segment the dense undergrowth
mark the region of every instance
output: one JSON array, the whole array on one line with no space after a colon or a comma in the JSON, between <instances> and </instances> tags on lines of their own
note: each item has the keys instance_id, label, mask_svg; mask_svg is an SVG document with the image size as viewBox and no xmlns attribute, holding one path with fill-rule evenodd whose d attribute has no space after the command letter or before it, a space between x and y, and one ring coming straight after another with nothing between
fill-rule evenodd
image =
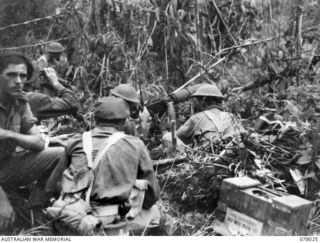
<instances>
[{"instance_id":1,"label":"dense undergrowth","mask_svg":"<svg viewBox=\"0 0 320 243\"><path fill-rule=\"evenodd\" d=\"M214 235L212 224L222 178L249 175L282 190L314 200L315 204L308 226L308 234L319 234L320 214L318 209L319 191L319 113L320 109L319 82L320 69L318 39L319 8L316 1L304 1L300 8L304 17L299 29L296 2L287 0L269 1L258 0L184 1L175 0L157 1L134 0L130 1L97 0L61 1L27 1L13 1L2 0L0 3L3 7L0 43L1 52L11 47L24 52L32 59L38 58L44 51L47 41L58 40L67 47L66 55L70 61L70 72L64 78L77 87L81 103L80 115L85 119L78 131L92 126L91 111L96 99L107 94L112 87L120 83L132 83L136 88L155 96L162 96L170 93L202 71L204 72L193 83L216 82L228 99L224 103L225 109L239 116L249 132L243 138L243 144L233 143L233 153L228 157L217 161L214 154L202 151L187 153L182 163L156 168L162 190L159 204L163 213L162 226L163 234L186 235ZM38 228L30 226L31 230L24 230L19 234L49 234L51 225ZM210 65L224 57L223 62L210 70ZM186 109L180 118L183 122L190 115ZM160 153L163 158L173 157L173 153ZM220 153L225 146L217 146L214 153ZM33 23L28 20L51 16ZM11 26L9 25L27 21L24 25ZM300 181L292 179L299 177Z\"/></svg>"}]
</instances>

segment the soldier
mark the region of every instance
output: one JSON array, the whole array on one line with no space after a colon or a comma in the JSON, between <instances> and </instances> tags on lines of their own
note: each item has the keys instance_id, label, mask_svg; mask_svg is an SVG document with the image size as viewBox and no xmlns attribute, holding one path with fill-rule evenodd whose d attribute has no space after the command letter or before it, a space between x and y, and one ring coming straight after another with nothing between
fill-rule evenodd
<instances>
[{"instance_id":1,"label":"soldier","mask_svg":"<svg viewBox=\"0 0 320 243\"><path fill-rule=\"evenodd\" d=\"M130 109L130 115L126 120L126 122L124 128L125 133L129 135L137 136L139 135L136 126L134 119L140 118L139 117L139 106L140 102L136 91L131 85L127 84L121 84L112 89L111 91L111 95L117 97L121 98L126 101Z\"/></svg>"},{"instance_id":2,"label":"soldier","mask_svg":"<svg viewBox=\"0 0 320 243\"><path fill-rule=\"evenodd\" d=\"M44 149L44 141L37 126L35 124L37 120L32 113L23 92L23 83L30 78L33 72L33 67L29 60L21 54L17 53L5 53L0 55L0 187L0 232L10 226L15 219L14 211L5 193L2 189L6 190L14 190L21 186L28 185L37 179L37 188L46 191L40 199L45 200L51 196L60 192L57 183L66 165L65 149L62 147L57 147Z\"/></svg>"},{"instance_id":3,"label":"soldier","mask_svg":"<svg viewBox=\"0 0 320 243\"><path fill-rule=\"evenodd\" d=\"M69 115L74 114L78 111L79 107L79 101L74 91L70 89L63 86L58 80L58 76L53 68L44 68L43 72L45 76L40 78L36 80L32 83L26 82L25 88L30 106L33 113L39 120L65 115Z\"/></svg>"},{"instance_id":4,"label":"soldier","mask_svg":"<svg viewBox=\"0 0 320 243\"><path fill-rule=\"evenodd\" d=\"M178 145L190 144L194 147L208 148L213 143L219 142L222 139L230 137L238 136L245 130L236 116L228 112L222 111L222 102L224 97L216 85L207 84L199 87L196 92L191 96L195 98L194 108L197 113L190 117L177 131L177 137L179 138ZM164 143L170 141L170 134L167 134L163 137Z\"/></svg>"},{"instance_id":5,"label":"soldier","mask_svg":"<svg viewBox=\"0 0 320 243\"><path fill-rule=\"evenodd\" d=\"M75 134L70 139L67 145L67 152L71 159L70 167L64 172L62 183L62 195L65 195L67 201L74 193L79 194L76 198L86 195L86 199L90 195L90 204L94 212L96 208L103 208L104 222L112 223L127 213L130 208L129 196L134 187L137 180L143 180L145 183L145 195L140 202L142 206L139 210L139 217L135 221L136 224L146 226L151 223L151 219L159 219L159 212L157 208L154 204L159 198L159 187L153 167L153 164L146 147L139 138L129 135L125 135L122 131L126 118L130 115L129 106L124 100L113 96L103 98L96 103L94 110L94 114L96 123L96 127L89 132L89 139L85 140L83 134ZM80 219L78 213L66 212L69 210L62 211L65 207L63 202L54 204L48 211L51 217L61 216L63 222L76 231L82 234L87 234L89 230L84 230L92 224L87 221ZM93 170L93 181L91 174ZM101 158L96 161L96 157Z\"/></svg>"},{"instance_id":6,"label":"soldier","mask_svg":"<svg viewBox=\"0 0 320 243\"><path fill-rule=\"evenodd\" d=\"M69 67L68 61L66 57L62 55L65 50L65 49L60 43L56 42L52 42L48 44L46 49L47 53L47 54L42 56L37 60L37 64L41 72L44 68L45 68L49 67L54 68L60 77L64 78Z\"/></svg>"}]
</instances>

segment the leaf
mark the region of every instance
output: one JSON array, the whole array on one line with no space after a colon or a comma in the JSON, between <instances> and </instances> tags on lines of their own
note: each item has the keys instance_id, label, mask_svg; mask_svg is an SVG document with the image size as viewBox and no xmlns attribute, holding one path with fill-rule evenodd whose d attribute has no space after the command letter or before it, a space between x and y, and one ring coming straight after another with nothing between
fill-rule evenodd
<instances>
[{"instance_id":1,"label":"leaf","mask_svg":"<svg viewBox=\"0 0 320 243\"><path fill-rule=\"evenodd\" d=\"M187 33L187 35L190 41L194 47L196 47L197 39L196 40L196 35L193 35L189 33Z\"/></svg>"},{"instance_id":2,"label":"leaf","mask_svg":"<svg viewBox=\"0 0 320 243\"><path fill-rule=\"evenodd\" d=\"M283 70L284 69L277 64L278 63L273 62L269 64L268 69L269 73L275 75L279 75Z\"/></svg>"},{"instance_id":3,"label":"leaf","mask_svg":"<svg viewBox=\"0 0 320 243\"><path fill-rule=\"evenodd\" d=\"M300 111L293 103L293 102L286 100L285 100L287 104L285 108L294 116L297 118L299 118L301 112Z\"/></svg>"},{"instance_id":4,"label":"leaf","mask_svg":"<svg viewBox=\"0 0 320 243\"><path fill-rule=\"evenodd\" d=\"M316 167L319 169L320 169L320 158L318 158L315 162Z\"/></svg>"},{"instance_id":5,"label":"leaf","mask_svg":"<svg viewBox=\"0 0 320 243\"><path fill-rule=\"evenodd\" d=\"M302 179L305 180L311 178L315 178L316 176L315 172L313 171L312 171L308 173L306 172Z\"/></svg>"},{"instance_id":6,"label":"leaf","mask_svg":"<svg viewBox=\"0 0 320 243\"><path fill-rule=\"evenodd\" d=\"M174 11L171 3L169 6L169 13L172 19L173 18L174 20Z\"/></svg>"},{"instance_id":7,"label":"leaf","mask_svg":"<svg viewBox=\"0 0 320 243\"><path fill-rule=\"evenodd\" d=\"M301 151L302 156L300 157L296 163L297 164L302 165L309 164L312 160L313 149L312 148L308 148L308 149Z\"/></svg>"},{"instance_id":8,"label":"leaf","mask_svg":"<svg viewBox=\"0 0 320 243\"><path fill-rule=\"evenodd\" d=\"M306 183L303 179L303 177L301 171L297 169L290 169L290 173L293 179L298 187L301 194L304 195L304 194L306 187Z\"/></svg>"},{"instance_id":9,"label":"leaf","mask_svg":"<svg viewBox=\"0 0 320 243\"><path fill-rule=\"evenodd\" d=\"M172 10L174 15L172 17L176 16L177 15L178 5L178 1L176 0L171 0L171 2Z\"/></svg>"},{"instance_id":10,"label":"leaf","mask_svg":"<svg viewBox=\"0 0 320 243\"><path fill-rule=\"evenodd\" d=\"M154 12L156 16L158 23L160 20L159 7L158 7L154 9Z\"/></svg>"}]
</instances>

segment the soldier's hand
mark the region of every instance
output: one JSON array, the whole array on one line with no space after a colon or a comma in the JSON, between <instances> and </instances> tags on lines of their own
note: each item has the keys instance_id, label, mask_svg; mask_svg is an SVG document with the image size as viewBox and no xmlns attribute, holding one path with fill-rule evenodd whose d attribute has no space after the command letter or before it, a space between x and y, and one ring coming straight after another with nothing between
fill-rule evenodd
<instances>
[{"instance_id":1,"label":"soldier's hand","mask_svg":"<svg viewBox=\"0 0 320 243\"><path fill-rule=\"evenodd\" d=\"M13 209L8 199L6 194L0 186L0 231L9 228L14 222L15 218L15 214Z\"/></svg>"},{"instance_id":2,"label":"soldier's hand","mask_svg":"<svg viewBox=\"0 0 320 243\"><path fill-rule=\"evenodd\" d=\"M48 79L50 85L54 87L54 86L59 85L58 77L54 69L52 68L44 68L44 70L45 74Z\"/></svg>"},{"instance_id":3,"label":"soldier's hand","mask_svg":"<svg viewBox=\"0 0 320 243\"><path fill-rule=\"evenodd\" d=\"M4 140L4 139L8 138L8 136L10 132L11 131L9 131L5 129L0 128L0 140Z\"/></svg>"},{"instance_id":4,"label":"soldier's hand","mask_svg":"<svg viewBox=\"0 0 320 243\"><path fill-rule=\"evenodd\" d=\"M70 138L70 135L64 134L62 135L57 136L53 137L50 137L49 147L50 146L63 146L65 147L67 143L69 138Z\"/></svg>"}]
</instances>

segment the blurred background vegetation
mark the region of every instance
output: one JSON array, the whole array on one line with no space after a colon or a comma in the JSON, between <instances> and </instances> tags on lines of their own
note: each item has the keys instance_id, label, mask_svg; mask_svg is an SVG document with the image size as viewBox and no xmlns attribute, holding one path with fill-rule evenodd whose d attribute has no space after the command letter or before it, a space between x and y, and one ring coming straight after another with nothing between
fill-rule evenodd
<instances>
[{"instance_id":1,"label":"blurred background vegetation","mask_svg":"<svg viewBox=\"0 0 320 243\"><path fill-rule=\"evenodd\" d=\"M153 85L163 85L166 91L170 91L186 82L201 70L206 70L209 64L224 56L229 57L215 72L202 75L197 81L215 82L221 78L225 79L229 85L234 86L251 81L256 70L261 68L267 49L281 49L282 39L294 39L296 35L296 11L299 1L283 0L201 0L192 1L172 0L67 0L0 0L0 50L5 52L9 48L21 51L34 59L44 52L46 41L59 40L67 49L67 55L73 67L72 74L68 77L71 82L89 94L103 95L108 92L109 86L129 82L137 87L138 83L148 86ZM309 44L318 37L319 6L315 0L301 1L301 8L303 16L302 25L302 36ZM236 48L226 52L220 52L225 48L270 38L274 37L273 41L244 48Z\"/></svg>"}]
</instances>

